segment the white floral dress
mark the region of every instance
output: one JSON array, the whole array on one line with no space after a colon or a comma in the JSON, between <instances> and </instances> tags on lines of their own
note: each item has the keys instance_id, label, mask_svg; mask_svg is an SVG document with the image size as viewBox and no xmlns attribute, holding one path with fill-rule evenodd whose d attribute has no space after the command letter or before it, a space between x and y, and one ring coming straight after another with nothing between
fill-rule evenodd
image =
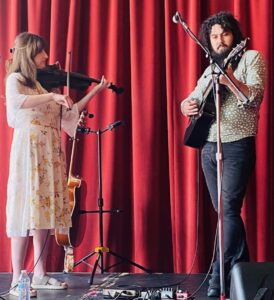
<instances>
[{"instance_id":1,"label":"white floral dress","mask_svg":"<svg viewBox=\"0 0 274 300\"><path fill-rule=\"evenodd\" d=\"M21 107L28 95L47 93L39 84L37 89L32 89L25 86L20 83L20 73L11 73L7 79L6 87L7 118L9 126L14 128L13 138L10 156L10 165L7 192L7 204L6 208L7 220L7 234L9 237L26 236L34 229L42 229L67 228L71 226L71 218L69 206L67 186L67 180L64 153L61 149L60 126L60 119L62 115L62 126L67 133L72 137L76 128L79 116L77 105L73 106L72 110L68 111L63 108L61 113L61 106L53 101L31 108L25 109Z\"/></svg>"}]
</instances>

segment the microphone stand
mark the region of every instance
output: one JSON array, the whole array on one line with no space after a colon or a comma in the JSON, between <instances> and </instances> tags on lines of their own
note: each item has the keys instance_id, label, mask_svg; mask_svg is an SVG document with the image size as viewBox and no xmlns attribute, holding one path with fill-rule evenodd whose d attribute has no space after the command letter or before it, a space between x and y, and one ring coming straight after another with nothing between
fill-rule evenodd
<instances>
[{"instance_id":1,"label":"microphone stand","mask_svg":"<svg viewBox=\"0 0 274 300\"><path fill-rule=\"evenodd\" d=\"M220 267L220 299L225 300L225 282L224 259L224 223L223 204L221 183L222 175L222 145L221 140L220 117L220 90L219 77L222 73L225 77L237 91L244 105L250 101L235 84L218 63L214 61L208 48L205 47L199 40L186 23L181 17L179 12L176 12L173 18L173 22L177 24L178 23L183 26L184 29L187 33L200 47L205 52L206 56L209 60L212 70L212 74L213 92L215 101L216 111L217 135L217 150L216 154L217 168L217 180L218 202L218 239ZM218 73L214 72L216 67L219 72Z\"/></svg>"},{"instance_id":2,"label":"microphone stand","mask_svg":"<svg viewBox=\"0 0 274 300\"><path fill-rule=\"evenodd\" d=\"M95 248L93 252L90 253L84 257L74 264L74 267L85 261L90 257L97 253L98 253L92 272L89 282L91 286L92 285L96 270L99 264L100 259L100 264L101 274L120 263L117 263L106 268L104 266L104 261L103 252L108 253L122 260L127 262L132 265L148 273L152 273L152 271L112 251L107 247L104 246L103 229L103 213L118 213L122 211L118 209L110 210L104 210L103 208L102 185L102 158L101 151L102 153L101 140L101 135L107 131L111 131L115 128L121 125L125 125L123 121L116 121L116 122L109 124L105 129L101 130L99 129L96 131L86 127L83 128L79 127L77 131L87 134L92 133L97 135L98 174L98 210L80 210L80 214L91 213L99 213L99 235L100 245Z\"/></svg>"}]
</instances>

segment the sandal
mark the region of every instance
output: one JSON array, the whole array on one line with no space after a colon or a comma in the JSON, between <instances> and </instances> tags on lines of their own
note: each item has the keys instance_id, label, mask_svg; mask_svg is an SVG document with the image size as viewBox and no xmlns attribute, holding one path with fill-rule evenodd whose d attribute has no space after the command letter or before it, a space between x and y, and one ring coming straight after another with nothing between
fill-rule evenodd
<instances>
[{"instance_id":1,"label":"sandal","mask_svg":"<svg viewBox=\"0 0 274 300\"><path fill-rule=\"evenodd\" d=\"M14 288L13 286L15 285L13 285L10 290L9 293L9 294L14 296L19 297L19 292L17 284ZM33 298L37 297L37 291L35 289L31 288L30 289L30 297Z\"/></svg>"},{"instance_id":2,"label":"sandal","mask_svg":"<svg viewBox=\"0 0 274 300\"><path fill-rule=\"evenodd\" d=\"M31 285L33 289L39 290L43 289L44 290L61 290L66 289L68 288L68 284L66 282L62 282L54 278L45 275L41 277L38 277L34 276Z\"/></svg>"}]
</instances>

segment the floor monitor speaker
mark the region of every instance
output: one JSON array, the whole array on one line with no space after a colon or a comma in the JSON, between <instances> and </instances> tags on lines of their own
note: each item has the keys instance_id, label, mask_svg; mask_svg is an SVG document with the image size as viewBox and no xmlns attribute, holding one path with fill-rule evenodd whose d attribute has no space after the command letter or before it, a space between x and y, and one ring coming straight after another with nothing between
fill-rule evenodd
<instances>
[{"instance_id":1,"label":"floor monitor speaker","mask_svg":"<svg viewBox=\"0 0 274 300\"><path fill-rule=\"evenodd\" d=\"M274 300L274 262L253 263L247 262L240 262L234 266L231 272L230 298L230 300Z\"/></svg>"}]
</instances>

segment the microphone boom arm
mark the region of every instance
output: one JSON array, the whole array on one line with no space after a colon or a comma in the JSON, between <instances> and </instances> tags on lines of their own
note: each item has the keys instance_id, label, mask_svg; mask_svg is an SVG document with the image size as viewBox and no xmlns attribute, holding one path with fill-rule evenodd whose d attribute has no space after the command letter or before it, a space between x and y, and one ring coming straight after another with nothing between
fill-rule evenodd
<instances>
[{"instance_id":1,"label":"microphone boom arm","mask_svg":"<svg viewBox=\"0 0 274 300\"><path fill-rule=\"evenodd\" d=\"M193 40L201 47L206 54L206 57L208 58L212 57L211 56L209 49L202 44L196 36L191 30L187 24L181 17L179 12L176 12L174 16L173 17L173 22L175 23L179 23Z\"/></svg>"}]
</instances>

